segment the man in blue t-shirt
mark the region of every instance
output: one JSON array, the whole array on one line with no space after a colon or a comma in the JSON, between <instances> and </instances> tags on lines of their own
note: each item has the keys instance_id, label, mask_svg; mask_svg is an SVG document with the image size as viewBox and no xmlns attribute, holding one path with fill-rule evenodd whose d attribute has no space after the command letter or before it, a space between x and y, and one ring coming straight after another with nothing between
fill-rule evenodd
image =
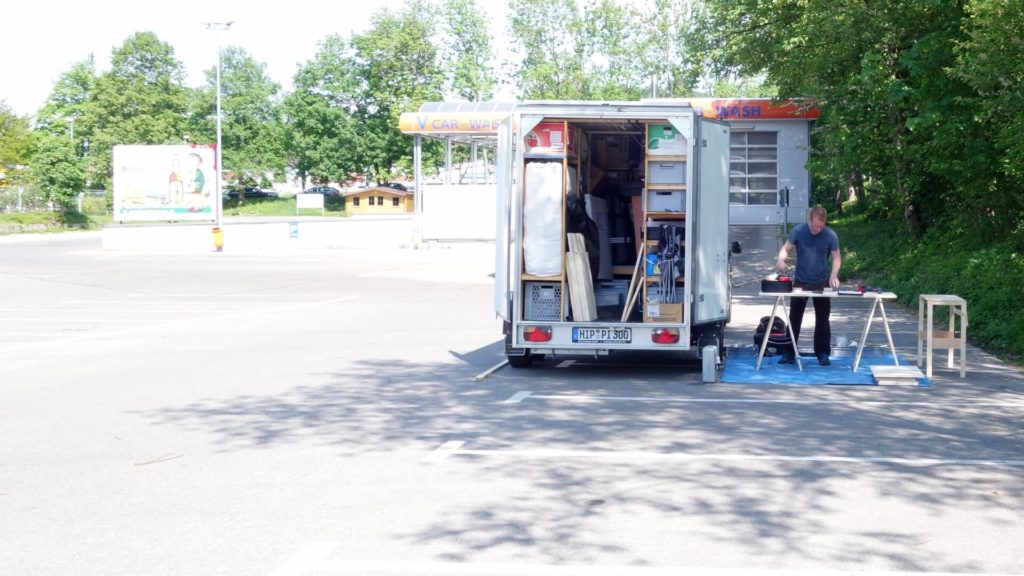
<instances>
[{"instance_id":1,"label":"man in blue t-shirt","mask_svg":"<svg viewBox=\"0 0 1024 576\"><path fill-rule=\"evenodd\" d=\"M818 205L809 211L807 223L796 226L778 253L776 269L780 271L785 269L790 250L796 248L796 269L793 286L808 291L818 291L828 287L839 288L838 272L842 266L837 234L826 226L827 211ZM831 306L831 297L813 298L815 313L814 350L820 365L829 366L830 344L831 338L829 317ZM789 318L795 337L798 341L807 301L807 297L792 297ZM794 362L793 355L783 355L778 363L789 364ZM831 255L831 266L828 262Z\"/></svg>"}]
</instances>

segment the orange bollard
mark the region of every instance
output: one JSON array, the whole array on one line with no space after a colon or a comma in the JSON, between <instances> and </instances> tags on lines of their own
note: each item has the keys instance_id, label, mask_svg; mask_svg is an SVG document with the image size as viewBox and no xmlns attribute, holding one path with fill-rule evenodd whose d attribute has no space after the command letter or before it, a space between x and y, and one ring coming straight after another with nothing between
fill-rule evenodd
<instances>
[{"instance_id":1,"label":"orange bollard","mask_svg":"<svg viewBox=\"0 0 1024 576\"><path fill-rule=\"evenodd\" d=\"M222 229L219 227L213 227L212 232L213 243L216 251L221 252L223 248L224 242L224 237Z\"/></svg>"}]
</instances>

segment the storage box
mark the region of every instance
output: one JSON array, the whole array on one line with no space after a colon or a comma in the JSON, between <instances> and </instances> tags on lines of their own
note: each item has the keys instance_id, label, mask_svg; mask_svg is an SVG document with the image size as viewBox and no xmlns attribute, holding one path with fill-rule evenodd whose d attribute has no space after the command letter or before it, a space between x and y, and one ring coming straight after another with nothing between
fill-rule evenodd
<instances>
[{"instance_id":1,"label":"storage box","mask_svg":"<svg viewBox=\"0 0 1024 576\"><path fill-rule=\"evenodd\" d=\"M540 282L524 282L524 320L542 320L561 321L561 299L562 287L560 283Z\"/></svg>"},{"instance_id":2,"label":"storage box","mask_svg":"<svg viewBox=\"0 0 1024 576\"><path fill-rule=\"evenodd\" d=\"M671 125L650 125L648 128L648 134L647 153L650 156L663 155L683 155L687 154L686 145L686 139Z\"/></svg>"},{"instance_id":3,"label":"storage box","mask_svg":"<svg viewBox=\"0 0 1024 576\"><path fill-rule=\"evenodd\" d=\"M649 190L647 197L647 212L669 211L674 212L680 212L685 210L685 191L680 190L672 191Z\"/></svg>"},{"instance_id":4,"label":"storage box","mask_svg":"<svg viewBox=\"0 0 1024 576\"><path fill-rule=\"evenodd\" d=\"M577 151L577 129L569 124L568 129L568 134L565 134L565 125L560 122L542 123L536 125L525 137L525 154L530 157L575 155Z\"/></svg>"},{"instance_id":5,"label":"storage box","mask_svg":"<svg viewBox=\"0 0 1024 576\"><path fill-rule=\"evenodd\" d=\"M620 279L622 280L598 280L594 287L594 295L597 306L620 306L624 303L629 284L628 280Z\"/></svg>"},{"instance_id":6,"label":"storage box","mask_svg":"<svg viewBox=\"0 0 1024 576\"><path fill-rule=\"evenodd\" d=\"M648 169L647 184L686 184L686 179L685 170L686 166L686 162L662 162L650 161L648 164Z\"/></svg>"},{"instance_id":7,"label":"storage box","mask_svg":"<svg viewBox=\"0 0 1024 576\"><path fill-rule=\"evenodd\" d=\"M681 323L683 314L682 307L682 303L668 304L655 304L649 303L645 306L644 315L644 322L657 323Z\"/></svg>"}]
</instances>

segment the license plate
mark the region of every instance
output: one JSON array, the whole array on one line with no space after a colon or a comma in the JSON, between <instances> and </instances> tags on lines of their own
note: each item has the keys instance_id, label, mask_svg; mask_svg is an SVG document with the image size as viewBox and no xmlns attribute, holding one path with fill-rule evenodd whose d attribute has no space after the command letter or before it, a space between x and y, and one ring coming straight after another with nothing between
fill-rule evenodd
<instances>
[{"instance_id":1,"label":"license plate","mask_svg":"<svg viewBox=\"0 0 1024 576\"><path fill-rule=\"evenodd\" d=\"M631 343L631 328L627 327L574 327L572 333L572 339L574 343Z\"/></svg>"}]
</instances>

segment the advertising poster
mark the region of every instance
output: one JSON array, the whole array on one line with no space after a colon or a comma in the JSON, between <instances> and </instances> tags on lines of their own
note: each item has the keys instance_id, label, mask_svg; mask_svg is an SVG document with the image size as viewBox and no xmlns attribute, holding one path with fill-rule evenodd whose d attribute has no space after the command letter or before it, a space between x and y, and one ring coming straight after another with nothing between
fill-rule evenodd
<instances>
[{"instance_id":1,"label":"advertising poster","mask_svg":"<svg viewBox=\"0 0 1024 576\"><path fill-rule=\"evenodd\" d=\"M113 147L113 201L114 219L120 221L215 221L215 202L220 201L216 193L215 145L119 145Z\"/></svg>"}]
</instances>

